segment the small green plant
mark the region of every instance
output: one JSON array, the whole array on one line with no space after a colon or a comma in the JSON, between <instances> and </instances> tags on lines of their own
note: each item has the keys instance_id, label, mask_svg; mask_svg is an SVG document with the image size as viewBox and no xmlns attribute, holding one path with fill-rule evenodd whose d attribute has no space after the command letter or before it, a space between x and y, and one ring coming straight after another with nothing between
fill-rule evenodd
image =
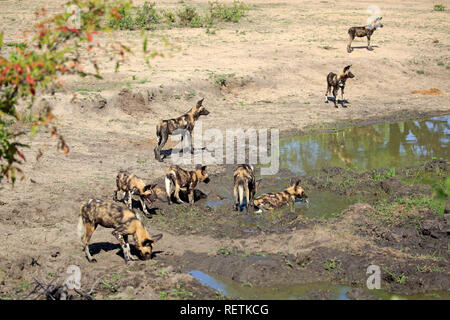
<instances>
[{"instance_id":1,"label":"small green plant","mask_svg":"<svg viewBox=\"0 0 450 320\"><path fill-rule=\"evenodd\" d=\"M194 28L198 28L203 26L203 23L201 18L197 11L194 7L189 6L185 6L183 10L178 10L177 15L180 21L179 20L180 25L185 26L189 26Z\"/></svg>"},{"instance_id":2,"label":"small green plant","mask_svg":"<svg viewBox=\"0 0 450 320\"><path fill-rule=\"evenodd\" d=\"M130 12L130 5L129 3L125 3L120 6L117 8L118 16L116 17L111 17L109 21L109 26L112 28L117 28L121 30L134 30L135 28L135 24Z\"/></svg>"},{"instance_id":3,"label":"small green plant","mask_svg":"<svg viewBox=\"0 0 450 320\"><path fill-rule=\"evenodd\" d=\"M398 274L398 275L393 272L392 272L385 267L383 267L383 269L386 273L390 275L393 280L400 284L404 284L406 281L407 277L404 273Z\"/></svg>"},{"instance_id":4,"label":"small green plant","mask_svg":"<svg viewBox=\"0 0 450 320\"><path fill-rule=\"evenodd\" d=\"M14 47L19 48L23 50L29 47L28 46L26 43L22 42L17 43L13 42L9 42L11 43L5 43L6 46L10 47Z\"/></svg>"},{"instance_id":5,"label":"small green plant","mask_svg":"<svg viewBox=\"0 0 450 320\"><path fill-rule=\"evenodd\" d=\"M417 75L418 74L422 74L420 75L424 74L424 70L416 70Z\"/></svg>"},{"instance_id":6,"label":"small green plant","mask_svg":"<svg viewBox=\"0 0 450 320\"><path fill-rule=\"evenodd\" d=\"M330 271L338 268L339 266L338 267L338 262L334 259L330 259L324 262L324 266L325 270Z\"/></svg>"},{"instance_id":7,"label":"small green plant","mask_svg":"<svg viewBox=\"0 0 450 320\"><path fill-rule=\"evenodd\" d=\"M233 254L233 250L230 248L226 247L224 248L219 248L218 253L219 254L221 254L227 256Z\"/></svg>"},{"instance_id":8,"label":"small green plant","mask_svg":"<svg viewBox=\"0 0 450 320\"><path fill-rule=\"evenodd\" d=\"M441 12L445 11L446 8L447 7L442 4L435 4L433 10L436 11L441 11Z\"/></svg>"},{"instance_id":9,"label":"small green plant","mask_svg":"<svg viewBox=\"0 0 450 320\"><path fill-rule=\"evenodd\" d=\"M145 2L143 6L138 8L135 21L136 26L140 29L151 30L155 28L155 24L159 24L162 18L158 13L156 9L155 8L155 3L153 3Z\"/></svg>"},{"instance_id":10,"label":"small green plant","mask_svg":"<svg viewBox=\"0 0 450 320\"><path fill-rule=\"evenodd\" d=\"M235 0L231 6L229 5L222 4L217 1L208 2L210 6L209 11L209 20L213 21L215 19L221 20L227 22L232 22L237 23L243 17L244 17L249 8L246 4L240 1Z\"/></svg>"},{"instance_id":11,"label":"small green plant","mask_svg":"<svg viewBox=\"0 0 450 320\"><path fill-rule=\"evenodd\" d=\"M159 291L159 295L160 299L164 300L167 299L167 298L169 294L165 291Z\"/></svg>"},{"instance_id":12,"label":"small green plant","mask_svg":"<svg viewBox=\"0 0 450 320\"><path fill-rule=\"evenodd\" d=\"M227 79L235 77L235 73L223 74L219 74L213 71L209 73L209 78L213 80L215 84L219 85L220 86L226 86L227 84Z\"/></svg>"}]
</instances>

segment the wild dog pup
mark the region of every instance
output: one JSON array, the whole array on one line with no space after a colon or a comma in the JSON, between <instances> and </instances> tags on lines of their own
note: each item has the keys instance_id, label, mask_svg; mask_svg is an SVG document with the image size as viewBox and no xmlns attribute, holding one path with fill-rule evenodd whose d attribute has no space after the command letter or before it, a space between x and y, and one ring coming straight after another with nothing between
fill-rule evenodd
<instances>
[{"instance_id":1,"label":"wild dog pup","mask_svg":"<svg viewBox=\"0 0 450 320\"><path fill-rule=\"evenodd\" d=\"M255 213L259 213L265 210L271 210L285 206L291 206L291 212L295 211L294 205L297 198L306 200L308 198L303 189L300 185L301 180L297 179L295 182L291 179L291 186L283 191L276 193L270 193L264 194L258 197L253 201L254 207L260 209Z\"/></svg>"},{"instance_id":2,"label":"wild dog pup","mask_svg":"<svg viewBox=\"0 0 450 320\"><path fill-rule=\"evenodd\" d=\"M91 199L81 205L78 226L78 235L82 242L83 249L89 262L97 262L92 257L89 251L89 242L97 226L100 225L106 228L113 228L112 233L120 243L127 263L135 259L131 254L128 239L128 235L133 235L136 247L142 260L146 260L151 258L153 246L156 242L162 238L162 233L152 237L149 236L142 223L136 216L134 212L125 208L118 204L112 202L108 202L96 199Z\"/></svg>"},{"instance_id":3,"label":"wild dog pup","mask_svg":"<svg viewBox=\"0 0 450 320\"><path fill-rule=\"evenodd\" d=\"M358 27L352 27L348 29L349 39L348 45L347 46L347 50L350 54L353 50L351 46L351 44L355 37L367 37L367 49L369 50L373 50L372 46L370 44L371 36L376 29L384 27L383 26L381 22L382 17L377 17L370 25Z\"/></svg>"},{"instance_id":4,"label":"wild dog pup","mask_svg":"<svg viewBox=\"0 0 450 320\"><path fill-rule=\"evenodd\" d=\"M261 181L255 181L254 169L252 165L242 164L235 169L233 174L234 182L234 186L233 190L235 202L234 208L236 211L243 206L244 192L247 203L247 208L252 207L253 209L253 202L254 196Z\"/></svg>"},{"instance_id":5,"label":"wild dog pup","mask_svg":"<svg viewBox=\"0 0 450 320\"><path fill-rule=\"evenodd\" d=\"M114 194L113 199L114 201L118 201L117 195L119 191L125 192L124 200L130 210L132 210L132 195L137 194L139 198L144 213L148 215L147 205L151 205L152 201L153 201L157 198L157 194L154 190L156 184L150 185L146 185L143 180L137 177L136 175L128 173L127 171L120 171L116 178L116 183L117 189Z\"/></svg>"},{"instance_id":6,"label":"wild dog pup","mask_svg":"<svg viewBox=\"0 0 450 320\"><path fill-rule=\"evenodd\" d=\"M337 95L340 88L341 90L342 101L344 101L344 91L346 80L349 78L354 78L354 76L350 71L350 69L351 65L349 65L344 68L342 72L337 75L335 73L331 72L327 75L327 82L326 101L324 102L328 103L328 95L331 90L333 87L334 105L337 109L338 108L337 103Z\"/></svg>"},{"instance_id":7,"label":"wild dog pup","mask_svg":"<svg viewBox=\"0 0 450 320\"><path fill-rule=\"evenodd\" d=\"M186 203L180 199L180 190L185 191L188 195L189 204L194 205L194 190L199 182L209 183L210 179L206 170L206 166L196 165L195 171L186 171L175 165L170 167L166 172L165 183L166 189L166 193L168 196L168 203L171 204L170 196L172 193L172 189L174 186L174 195L176 200L180 203Z\"/></svg>"},{"instance_id":8,"label":"wild dog pup","mask_svg":"<svg viewBox=\"0 0 450 320\"><path fill-rule=\"evenodd\" d=\"M166 143L169 135L173 133L176 129L183 129L188 131L191 136L194 128L195 122L202 115L208 115L210 112L202 105L204 98L199 100L195 106L187 113L175 119L163 120L157 125L156 132L158 139L158 144L154 150L155 155L155 159L161 162L163 161L161 158L161 151L163 147ZM190 142L191 154L193 151L192 138ZM182 142L184 138L182 135Z\"/></svg>"}]
</instances>

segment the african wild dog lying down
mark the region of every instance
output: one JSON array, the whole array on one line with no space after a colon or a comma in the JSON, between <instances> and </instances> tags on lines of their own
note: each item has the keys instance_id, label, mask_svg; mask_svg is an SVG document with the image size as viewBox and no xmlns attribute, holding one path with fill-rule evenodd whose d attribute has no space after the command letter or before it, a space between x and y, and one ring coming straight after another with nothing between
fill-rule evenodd
<instances>
[{"instance_id":1,"label":"african wild dog lying down","mask_svg":"<svg viewBox=\"0 0 450 320\"><path fill-rule=\"evenodd\" d=\"M156 132L158 139L158 144L154 150L155 155L155 159L161 162L163 161L161 158L161 150L168 140L168 136L178 129L187 130L191 136L194 128L195 122L202 115L208 115L209 111L202 105L204 98L199 100L195 106L187 113L175 119L163 120L157 125ZM191 153L193 153L192 139L190 139L190 143ZM184 138L184 135L182 135L182 142Z\"/></svg>"},{"instance_id":2,"label":"african wild dog lying down","mask_svg":"<svg viewBox=\"0 0 450 320\"><path fill-rule=\"evenodd\" d=\"M299 179L295 181L291 180L291 186L283 191L276 193L270 193L264 194L258 197L253 201L254 207L260 209L256 212L259 213L265 210L271 210L285 206L290 206L293 213L295 210L294 205L296 199L305 199L307 202L307 198L308 198L300 184L301 181Z\"/></svg>"},{"instance_id":3,"label":"african wild dog lying down","mask_svg":"<svg viewBox=\"0 0 450 320\"><path fill-rule=\"evenodd\" d=\"M157 194L154 189L156 186L156 184L150 185L146 185L143 180L137 177L136 175L128 173L127 171L120 171L116 178L116 183L117 189L114 194L113 199L114 201L118 201L118 192L121 191L125 193L124 198L123 198L129 209L132 210L132 195L138 195L144 213L148 215L147 205L151 205L152 202L157 198Z\"/></svg>"},{"instance_id":4,"label":"african wild dog lying down","mask_svg":"<svg viewBox=\"0 0 450 320\"><path fill-rule=\"evenodd\" d=\"M252 165L242 164L235 169L233 174L234 182L234 186L233 190L235 202L234 209L237 210L243 207L244 191L247 204L247 210L249 207L253 208L253 202L254 196L261 181L255 181L254 169Z\"/></svg>"},{"instance_id":5,"label":"african wild dog lying down","mask_svg":"<svg viewBox=\"0 0 450 320\"><path fill-rule=\"evenodd\" d=\"M114 235L121 245L126 263L135 259L131 254L130 247L128 241L128 236L133 234L136 247L142 260L146 260L151 258L154 243L162 238L162 234L155 235L153 238L149 236L142 223L137 217L134 212L125 208L120 205L113 202L108 202L97 199L91 199L81 205L78 227L78 235L82 242L83 249L89 262L97 262L92 257L89 251L89 242L97 226L100 225L106 228L113 228L112 234Z\"/></svg>"},{"instance_id":6,"label":"african wild dog lying down","mask_svg":"<svg viewBox=\"0 0 450 320\"><path fill-rule=\"evenodd\" d=\"M174 196L178 203L186 203L180 199L180 190L185 191L188 195L188 201L193 207L194 203L194 192L195 188L199 182L209 183L210 179L206 170L206 166L196 165L195 171L186 171L176 165L168 168L166 172L165 183L167 196L172 194L172 189L174 186ZM168 196L168 203L171 204L171 200Z\"/></svg>"},{"instance_id":7,"label":"african wild dog lying down","mask_svg":"<svg viewBox=\"0 0 450 320\"><path fill-rule=\"evenodd\" d=\"M344 101L344 90L347 78L354 78L354 76L350 71L350 69L351 65L349 65L344 68L342 72L337 75L335 73L331 72L327 75L327 90L325 95L326 97L326 101L324 102L328 103L328 95L332 87L333 88L334 104L337 109L337 95L340 87L341 91L342 101Z\"/></svg>"},{"instance_id":8,"label":"african wild dog lying down","mask_svg":"<svg viewBox=\"0 0 450 320\"><path fill-rule=\"evenodd\" d=\"M367 49L369 50L373 50L372 45L371 47L370 42L371 36L376 29L384 27L383 26L381 22L382 17L377 17L370 25L358 27L353 27L349 28L348 32L349 36L349 41L347 46L347 50L350 54L353 50L351 46L351 44L355 37L362 37L366 36L367 38Z\"/></svg>"}]
</instances>

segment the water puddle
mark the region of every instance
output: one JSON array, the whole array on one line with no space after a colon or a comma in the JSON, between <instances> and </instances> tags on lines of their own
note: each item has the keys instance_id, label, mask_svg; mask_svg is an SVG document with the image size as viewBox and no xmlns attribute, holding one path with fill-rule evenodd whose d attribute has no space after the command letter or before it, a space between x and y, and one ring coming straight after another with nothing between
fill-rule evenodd
<instances>
[{"instance_id":1,"label":"water puddle","mask_svg":"<svg viewBox=\"0 0 450 320\"><path fill-rule=\"evenodd\" d=\"M405 167L419 164L433 158L449 159L450 149L450 116L446 115L423 120L379 123L370 125L346 127L336 132L291 137L280 139L280 168L289 170L298 175L311 175L325 167L333 166L363 170L369 170L377 168Z\"/></svg>"},{"instance_id":2,"label":"water puddle","mask_svg":"<svg viewBox=\"0 0 450 320\"><path fill-rule=\"evenodd\" d=\"M290 300L313 299L349 300L348 293L352 288L348 286L325 283L312 283L308 284L279 287L256 287L250 286L216 275L211 275L198 270L192 270L187 272L203 284L212 288L224 296L231 299L264 300ZM365 289L367 293L371 294L375 299L394 300L450 300L450 291L439 291L420 294L406 295L400 295L392 294L384 290L371 290Z\"/></svg>"},{"instance_id":3,"label":"water puddle","mask_svg":"<svg viewBox=\"0 0 450 320\"><path fill-rule=\"evenodd\" d=\"M316 283L305 285L300 285L272 288L274 287L257 287L247 286L232 280L226 279L216 275L212 276L196 269L188 272L203 284L212 288L226 297L231 298L237 298L251 300L295 300L326 296L328 299L339 300L350 300L346 295L350 289L349 287L341 285L333 285L322 283Z\"/></svg>"}]
</instances>

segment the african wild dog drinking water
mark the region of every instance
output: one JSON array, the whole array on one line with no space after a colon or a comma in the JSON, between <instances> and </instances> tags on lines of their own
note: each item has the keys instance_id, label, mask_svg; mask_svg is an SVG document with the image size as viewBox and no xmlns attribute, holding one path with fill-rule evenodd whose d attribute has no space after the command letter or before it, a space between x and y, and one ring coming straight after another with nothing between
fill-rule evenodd
<instances>
[{"instance_id":1,"label":"african wild dog drinking water","mask_svg":"<svg viewBox=\"0 0 450 320\"><path fill-rule=\"evenodd\" d=\"M351 65L349 65L344 68L342 72L337 75L335 73L331 72L327 75L327 90L325 95L326 97L326 101L324 102L328 103L328 95L331 89L333 87L334 105L337 109L337 96L339 88L341 89L342 101L344 101L344 91L346 80L349 78L354 78L354 76L350 71L350 69Z\"/></svg>"},{"instance_id":2,"label":"african wild dog drinking water","mask_svg":"<svg viewBox=\"0 0 450 320\"><path fill-rule=\"evenodd\" d=\"M154 243L162 238L162 234L155 235L152 239L149 235L141 222L137 217L134 212L125 208L118 204L97 199L91 199L81 205L78 226L78 235L82 242L83 249L89 262L96 262L89 252L89 242L98 225L108 228L114 228L112 233L119 242L122 248L126 263L135 259L131 254L130 247L128 241L128 236L133 234L136 247L142 260L146 260L151 258Z\"/></svg>"},{"instance_id":3,"label":"african wild dog drinking water","mask_svg":"<svg viewBox=\"0 0 450 320\"><path fill-rule=\"evenodd\" d=\"M164 120L157 125L156 132L158 139L158 144L154 150L155 155L155 159L161 162L163 161L161 158L161 151L163 147L167 141L169 135L173 133L175 130L180 129L187 130L191 136L194 128L195 122L202 115L208 115L209 111L202 105L204 98L199 100L195 106L187 113L179 117L174 119ZM190 139L190 143L191 153L193 153L192 139ZM182 142L184 138L184 135L182 135Z\"/></svg>"},{"instance_id":4,"label":"african wild dog drinking water","mask_svg":"<svg viewBox=\"0 0 450 320\"><path fill-rule=\"evenodd\" d=\"M233 190L235 202L234 209L237 210L243 207L244 191L247 204L247 208L253 208L253 202L254 196L261 181L255 181L254 169L252 165L242 164L235 169L233 174L234 184Z\"/></svg>"},{"instance_id":5,"label":"african wild dog drinking water","mask_svg":"<svg viewBox=\"0 0 450 320\"><path fill-rule=\"evenodd\" d=\"M189 204L194 205L194 194L195 188L199 182L209 183L210 179L206 170L206 166L196 165L195 171L186 171L176 165L168 168L166 172L165 182L166 190L167 195L171 195L173 186L175 189L173 193L176 200L180 203L186 203L180 199L180 190L185 191L188 195ZM168 203L171 204L171 200L170 196L168 198Z\"/></svg>"},{"instance_id":6,"label":"african wild dog drinking water","mask_svg":"<svg viewBox=\"0 0 450 320\"><path fill-rule=\"evenodd\" d=\"M307 196L304 191L304 190L300 185L301 180L300 179L296 180L291 180L291 186L283 191L276 193L270 193L264 194L258 197L253 201L254 207L260 209L256 212L259 213L265 210L271 210L285 206L290 206L292 212L296 211L294 207L296 199L305 199L307 202Z\"/></svg>"},{"instance_id":7,"label":"african wild dog drinking water","mask_svg":"<svg viewBox=\"0 0 450 320\"><path fill-rule=\"evenodd\" d=\"M135 175L131 174L126 171L120 171L116 178L116 185L117 189L114 194L113 200L118 201L118 192L121 191L125 193L124 198L123 198L129 209L132 210L132 195L138 195L142 208L143 212L148 215L147 206L151 204L157 197L158 195L154 189L156 186L156 184L151 184L147 185L144 181Z\"/></svg>"},{"instance_id":8,"label":"african wild dog drinking water","mask_svg":"<svg viewBox=\"0 0 450 320\"><path fill-rule=\"evenodd\" d=\"M373 50L372 46L370 44L371 36L376 29L384 27L383 26L381 22L382 17L377 17L370 25L358 27L353 27L349 28L348 32L349 36L349 41L347 46L347 50L350 54L353 50L351 46L351 44L355 37L367 37L367 49L369 50Z\"/></svg>"}]
</instances>

